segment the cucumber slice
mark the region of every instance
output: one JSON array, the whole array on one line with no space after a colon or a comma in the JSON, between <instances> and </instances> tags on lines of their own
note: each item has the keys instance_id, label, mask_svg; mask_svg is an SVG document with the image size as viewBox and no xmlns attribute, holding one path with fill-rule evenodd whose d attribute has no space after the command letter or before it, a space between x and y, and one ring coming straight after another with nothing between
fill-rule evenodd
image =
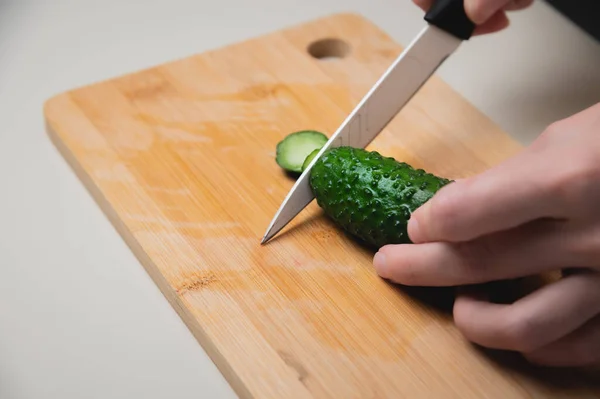
<instances>
[{"instance_id":1,"label":"cucumber slice","mask_svg":"<svg viewBox=\"0 0 600 399\"><path fill-rule=\"evenodd\" d=\"M306 158L302 166L302 173L308 167L310 163L313 159L319 152L320 151L320 147L319 149L316 149L309 154Z\"/></svg>"},{"instance_id":2,"label":"cucumber slice","mask_svg":"<svg viewBox=\"0 0 600 399\"><path fill-rule=\"evenodd\" d=\"M320 132L312 130L303 130L289 134L277 144L276 151L276 163L285 170L292 172L301 173L303 164L307 156L316 149L320 149L328 140L327 136Z\"/></svg>"}]
</instances>

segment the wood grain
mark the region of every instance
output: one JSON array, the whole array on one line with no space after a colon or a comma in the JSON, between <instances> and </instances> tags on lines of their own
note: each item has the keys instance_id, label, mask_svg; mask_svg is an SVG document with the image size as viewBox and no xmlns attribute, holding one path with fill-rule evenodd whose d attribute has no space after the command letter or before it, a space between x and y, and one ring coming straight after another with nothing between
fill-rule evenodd
<instances>
[{"instance_id":1,"label":"wood grain","mask_svg":"<svg viewBox=\"0 0 600 399\"><path fill-rule=\"evenodd\" d=\"M370 22L354 14L337 14L222 48L68 91L48 100L44 110L50 137L181 317L241 397L270 398L481 398L600 397L597 374L538 371L513 356L488 354L469 345L453 326L451 315L436 303L452 304L445 290L407 290L382 281L372 269L372 253L339 231L313 203L283 231L264 247L258 242L293 182L274 162L274 145L288 133L302 129L318 129L330 135L401 50L400 46ZM369 147L442 176L458 178L481 172L518 152L520 146L435 75ZM329 38L345 40L351 50L344 58L333 60L314 59L306 50L313 42ZM565 379L558 385L556 375Z\"/></svg>"}]
</instances>

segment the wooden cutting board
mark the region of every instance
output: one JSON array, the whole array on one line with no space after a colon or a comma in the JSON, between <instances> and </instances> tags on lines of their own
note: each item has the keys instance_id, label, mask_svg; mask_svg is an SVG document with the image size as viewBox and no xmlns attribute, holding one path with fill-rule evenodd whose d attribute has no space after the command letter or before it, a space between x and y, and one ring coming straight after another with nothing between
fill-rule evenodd
<instances>
[{"instance_id":1,"label":"wooden cutting board","mask_svg":"<svg viewBox=\"0 0 600 399\"><path fill-rule=\"evenodd\" d=\"M47 101L44 110L52 140L70 164L181 317L241 397L272 398L472 398L600 397L589 374L557 374L571 382L557 386L555 374L540 373L519 362L489 355L469 345L453 326L451 314L436 306L435 298L451 306L440 290L407 290L382 281L372 269L372 252L359 246L328 221L314 202L265 247L258 243L293 181L273 161L276 143L292 131L315 128L330 136L402 48L376 26L357 15L341 13L233 45L66 92ZM445 177L458 178L480 172L520 150L520 146L437 77L433 77L369 147Z\"/></svg>"}]
</instances>

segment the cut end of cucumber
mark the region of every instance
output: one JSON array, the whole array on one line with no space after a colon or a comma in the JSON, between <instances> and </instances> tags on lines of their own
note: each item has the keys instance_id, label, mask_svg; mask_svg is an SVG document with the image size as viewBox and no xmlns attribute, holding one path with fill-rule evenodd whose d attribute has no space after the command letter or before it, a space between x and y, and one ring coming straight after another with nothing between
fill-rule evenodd
<instances>
[{"instance_id":1,"label":"cut end of cucumber","mask_svg":"<svg viewBox=\"0 0 600 399\"><path fill-rule=\"evenodd\" d=\"M306 158L302 166L302 167L301 171L304 172L304 171L310 164L310 163L319 152L320 151L320 147L319 149L316 149L309 154Z\"/></svg>"},{"instance_id":2,"label":"cut end of cucumber","mask_svg":"<svg viewBox=\"0 0 600 399\"><path fill-rule=\"evenodd\" d=\"M290 134L277 144L276 151L276 161L279 166L285 170L292 172L301 173L307 156L313 152L322 148L328 140L327 136L320 132L312 130L302 130Z\"/></svg>"}]
</instances>

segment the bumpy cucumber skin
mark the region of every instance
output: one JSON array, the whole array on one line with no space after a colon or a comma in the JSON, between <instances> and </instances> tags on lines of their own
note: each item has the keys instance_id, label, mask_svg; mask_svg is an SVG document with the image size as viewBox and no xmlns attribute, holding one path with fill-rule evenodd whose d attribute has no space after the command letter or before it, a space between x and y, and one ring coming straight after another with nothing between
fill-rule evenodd
<instances>
[{"instance_id":1,"label":"bumpy cucumber skin","mask_svg":"<svg viewBox=\"0 0 600 399\"><path fill-rule=\"evenodd\" d=\"M296 173L301 173L304 160L314 149L319 149L328 141L328 137L324 133L313 130L301 130L289 134L280 141L276 146L276 154L275 159L277 164L283 169L289 172ZM301 149L309 148L303 154L298 154ZM297 158L296 162L290 162L290 157Z\"/></svg>"},{"instance_id":2,"label":"bumpy cucumber skin","mask_svg":"<svg viewBox=\"0 0 600 399\"><path fill-rule=\"evenodd\" d=\"M453 180L436 176L421 169L415 169L406 163L397 161L390 157L385 157L377 152L344 146L327 150L312 168L309 179L309 183L318 204L332 220L350 234L358 238L368 245L378 248L388 244L411 243L406 228L412 212L426 202L440 189Z\"/></svg>"}]
</instances>

